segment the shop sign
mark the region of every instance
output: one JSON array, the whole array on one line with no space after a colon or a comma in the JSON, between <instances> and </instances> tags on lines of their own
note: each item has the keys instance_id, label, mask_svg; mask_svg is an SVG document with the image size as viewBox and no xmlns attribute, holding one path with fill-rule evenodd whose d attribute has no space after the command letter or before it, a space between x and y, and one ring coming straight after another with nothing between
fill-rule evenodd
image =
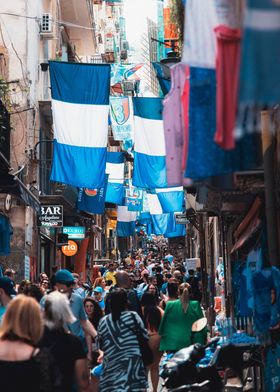
<instances>
[{"instance_id":1,"label":"shop sign","mask_svg":"<svg viewBox=\"0 0 280 392\"><path fill-rule=\"evenodd\" d=\"M40 226L49 227L54 227L54 228L63 226L63 206L59 205L42 205L40 209L39 224Z\"/></svg>"},{"instance_id":2,"label":"shop sign","mask_svg":"<svg viewBox=\"0 0 280 392\"><path fill-rule=\"evenodd\" d=\"M64 226L63 229L63 234L67 234L69 239L76 239L81 240L85 238L85 227L79 226Z\"/></svg>"},{"instance_id":3,"label":"shop sign","mask_svg":"<svg viewBox=\"0 0 280 392\"><path fill-rule=\"evenodd\" d=\"M186 214L180 213L175 213L174 216L175 216L175 220L177 224L181 224L185 225L189 223L189 220Z\"/></svg>"},{"instance_id":4,"label":"shop sign","mask_svg":"<svg viewBox=\"0 0 280 392\"><path fill-rule=\"evenodd\" d=\"M78 251L78 246L76 242L72 240L69 240L67 245L62 246L61 251L62 249L62 253L66 256L68 256L70 257L75 255Z\"/></svg>"},{"instance_id":5,"label":"shop sign","mask_svg":"<svg viewBox=\"0 0 280 392\"><path fill-rule=\"evenodd\" d=\"M30 280L30 258L29 256L25 256L24 259L24 279L29 280Z\"/></svg>"},{"instance_id":6,"label":"shop sign","mask_svg":"<svg viewBox=\"0 0 280 392\"><path fill-rule=\"evenodd\" d=\"M200 259L198 258L191 258L189 259L185 259L185 261L184 265L187 271L192 270L196 271L196 268L200 267Z\"/></svg>"}]
</instances>

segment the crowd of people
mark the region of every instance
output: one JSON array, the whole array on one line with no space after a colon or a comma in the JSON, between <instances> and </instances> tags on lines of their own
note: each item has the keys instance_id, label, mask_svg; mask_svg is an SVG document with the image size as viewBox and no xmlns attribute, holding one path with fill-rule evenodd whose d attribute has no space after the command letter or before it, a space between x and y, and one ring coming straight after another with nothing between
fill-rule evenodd
<instances>
[{"instance_id":1,"label":"crowd of people","mask_svg":"<svg viewBox=\"0 0 280 392\"><path fill-rule=\"evenodd\" d=\"M196 342L205 343L208 331L192 332L192 325L204 316L201 306L201 280L199 271L186 271L183 262L170 254L167 250L163 253L155 249L145 252L141 249L116 262L112 261L105 265L95 265L86 281L78 275L67 270L54 267L50 278L42 272L37 283L25 280L15 285L15 271L7 269L0 279L0 374L3 390L16 391L26 385L29 391L67 392L76 391L97 391L106 392L147 391L149 387L149 376L153 392L158 391L160 361L164 352L175 352Z\"/></svg>"}]
</instances>

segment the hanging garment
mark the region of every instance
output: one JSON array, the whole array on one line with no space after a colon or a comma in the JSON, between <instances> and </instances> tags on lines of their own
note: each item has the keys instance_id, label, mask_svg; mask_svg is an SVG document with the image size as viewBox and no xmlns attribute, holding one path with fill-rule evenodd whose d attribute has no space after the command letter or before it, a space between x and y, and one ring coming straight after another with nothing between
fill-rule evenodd
<instances>
[{"instance_id":1,"label":"hanging garment","mask_svg":"<svg viewBox=\"0 0 280 392\"><path fill-rule=\"evenodd\" d=\"M235 126L237 110L238 89L240 62L241 30L239 29L233 29L223 25L221 25L215 28L215 32L217 37L217 61L216 65L217 75L217 127L215 137L216 144L225 149L233 149L235 146L234 130Z\"/></svg>"},{"instance_id":2,"label":"hanging garment","mask_svg":"<svg viewBox=\"0 0 280 392\"><path fill-rule=\"evenodd\" d=\"M254 319L255 329L257 333L265 333L269 330L271 317L271 290L274 289L274 283L271 269L266 269L255 272L253 275L252 281L254 301Z\"/></svg>"},{"instance_id":3,"label":"hanging garment","mask_svg":"<svg viewBox=\"0 0 280 392\"><path fill-rule=\"evenodd\" d=\"M242 56L240 79L240 99L241 103L264 105L274 105L280 103L280 74L279 70L280 58L280 48L279 44L280 38L280 5L276 5L272 0L248 0L244 23L245 27L242 52Z\"/></svg>"},{"instance_id":4,"label":"hanging garment","mask_svg":"<svg viewBox=\"0 0 280 392\"><path fill-rule=\"evenodd\" d=\"M189 67L186 67L186 78L183 93L181 98L182 104L183 116L184 124L183 131L184 131L183 136L184 146L183 144L182 164L182 168L184 172L186 170L186 166L188 149L189 127L189 106L190 84L190 71Z\"/></svg>"},{"instance_id":5,"label":"hanging garment","mask_svg":"<svg viewBox=\"0 0 280 392\"><path fill-rule=\"evenodd\" d=\"M182 157L184 141L184 122L181 98L184 90L186 78L186 66L182 63L178 63L171 68L171 76L172 86L170 91L165 98L163 102L164 107L163 112L164 131L166 148L166 159L167 181L168 186L175 186L182 185L182 180L183 176L182 169Z\"/></svg>"},{"instance_id":6,"label":"hanging garment","mask_svg":"<svg viewBox=\"0 0 280 392\"><path fill-rule=\"evenodd\" d=\"M270 392L275 392L279 391L280 381L280 345L276 345L275 347L272 346L267 349L265 361L264 375L265 387L265 391Z\"/></svg>"},{"instance_id":7,"label":"hanging garment","mask_svg":"<svg viewBox=\"0 0 280 392\"><path fill-rule=\"evenodd\" d=\"M218 25L223 25L233 29L241 28L243 24L244 14L244 4L245 6L244 0L215 0L215 7L218 21Z\"/></svg>"},{"instance_id":8,"label":"hanging garment","mask_svg":"<svg viewBox=\"0 0 280 392\"><path fill-rule=\"evenodd\" d=\"M214 32L214 28L218 25L217 15L214 1L196 0L188 0L185 7L185 19L184 42L182 62L191 66L210 68L215 68L216 50L216 41Z\"/></svg>"},{"instance_id":9,"label":"hanging garment","mask_svg":"<svg viewBox=\"0 0 280 392\"><path fill-rule=\"evenodd\" d=\"M12 227L10 224L9 219L5 216L1 214L0 215L0 256L5 256L10 254L10 242L13 231Z\"/></svg>"},{"instance_id":10,"label":"hanging garment","mask_svg":"<svg viewBox=\"0 0 280 392\"><path fill-rule=\"evenodd\" d=\"M185 177L195 179L208 177L228 173L232 171L232 157L231 153L223 150L214 142L214 135L216 128L216 75L215 70L191 67L190 70L190 93L189 116L189 139L188 154Z\"/></svg>"}]
</instances>

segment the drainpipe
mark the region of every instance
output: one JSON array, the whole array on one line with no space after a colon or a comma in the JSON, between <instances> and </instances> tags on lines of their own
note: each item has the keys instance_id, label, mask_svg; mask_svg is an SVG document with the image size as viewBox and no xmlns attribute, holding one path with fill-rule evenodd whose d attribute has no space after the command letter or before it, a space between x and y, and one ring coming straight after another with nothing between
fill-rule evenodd
<instances>
[{"instance_id":1,"label":"drainpipe","mask_svg":"<svg viewBox=\"0 0 280 392\"><path fill-rule=\"evenodd\" d=\"M273 135L270 127L271 113L267 110L261 112L262 138L263 159L265 192L265 207L267 228L268 246L269 260L271 265L278 267L280 266L278 243L277 209L276 208L275 181L274 174L275 174L274 165L274 150Z\"/></svg>"}]
</instances>

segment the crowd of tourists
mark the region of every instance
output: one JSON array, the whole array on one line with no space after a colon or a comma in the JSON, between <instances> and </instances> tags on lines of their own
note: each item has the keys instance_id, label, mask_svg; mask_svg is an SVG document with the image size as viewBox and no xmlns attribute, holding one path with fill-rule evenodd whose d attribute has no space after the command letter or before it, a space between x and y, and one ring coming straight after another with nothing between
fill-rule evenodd
<instances>
[{"instance_id":1,"label":"crowd of tourists","mask_svg":"<svg viewBox=\"0 0 280 392\"><path fill-rule=\"evenodd\" d=\"M30 392L51 391L59 392L84 391L93 392L98 390L104 392L148 391L150 384L153 392L158 391L160 362L164 353L175 352L196 342L205 344L208 331L192 332L192 325L204 316L201 306L201 279L199 269L186 271L183 262L172 255L166 249L163 253L156 249L145 252L141 249L129 254L119 262L111 261L105 265L94 265L89 277L83 280L80 276L65 269L53 268L53 273L50 278L42 272L37 283L25 280L15 285L15 270L6 270L0 281L0 374L2 389L12 392L24 389Z\"/></svg>"}]
</instances>

